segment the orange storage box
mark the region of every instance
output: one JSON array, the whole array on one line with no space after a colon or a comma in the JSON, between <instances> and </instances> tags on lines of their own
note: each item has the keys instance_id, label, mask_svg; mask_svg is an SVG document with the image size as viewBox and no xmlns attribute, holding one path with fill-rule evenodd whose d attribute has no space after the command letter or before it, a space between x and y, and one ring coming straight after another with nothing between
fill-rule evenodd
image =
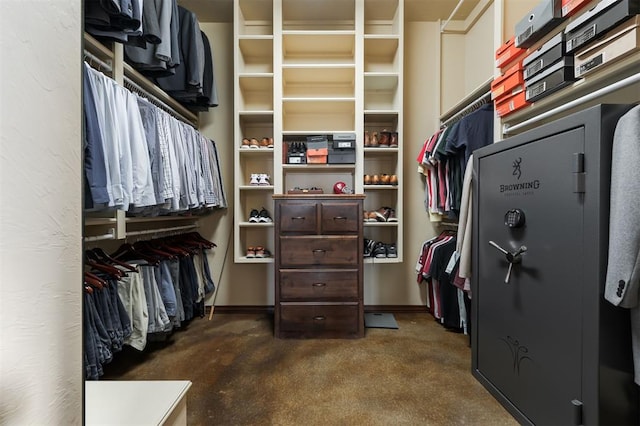
<instances>
[{"instance_id":1,"label":"orange storage box","mask_svg":"<svg viewBox=\"0 0 640 426\"><path fill-rule=\"evenodd\" d=\"M523 90L511 96L506 97L499 102L495 102L495 111L499 117L503 117L530 104L526 100L525 95L525 91Z\"/></svg>"},{"instance_id":2,"label":"orange storage box","mask_svg":"<svg viewBox=\"0 0 640 426\"><path fill-rule=\"evenodd\" d=\"M497 49L495 54L496 60L496 68L504 69L515 60L520 58L526 51L526 49L519 48L515 46L515 35Z\"/></svg>"},{"instance_id":3,"label":"orange storage box","mask_svg":"<svg viewBox=\"0 0 640 426\"><path fill-rule=\"evenodd\" d=\"M510 96L520 85L520 89L524 83L523 68L522 59L506 71L504 75L498 77L492 82L491 86L492 100L499 101L506 96Z\"/></svg>"}]
</instances>

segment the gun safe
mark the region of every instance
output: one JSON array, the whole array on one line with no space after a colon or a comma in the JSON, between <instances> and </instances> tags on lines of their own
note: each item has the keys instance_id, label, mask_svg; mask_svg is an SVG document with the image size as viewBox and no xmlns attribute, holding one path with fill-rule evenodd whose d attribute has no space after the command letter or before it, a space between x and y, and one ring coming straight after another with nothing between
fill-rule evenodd
<instances>
[{"instance_id":1,"label":"gun safe","mask_svg":"<svg viewBox=\"0 0 640 426\"><path fill-rule=\"evenodd\" d=\"M599 105L475 151L474 162L472 321L472 373L517 420L524 424L638 424L638 387L634 384L629 316L627 310L613 306L603 298L607 257L611 149L616 122L632 106L624 105Z\"/></svg>"}]
</instances>

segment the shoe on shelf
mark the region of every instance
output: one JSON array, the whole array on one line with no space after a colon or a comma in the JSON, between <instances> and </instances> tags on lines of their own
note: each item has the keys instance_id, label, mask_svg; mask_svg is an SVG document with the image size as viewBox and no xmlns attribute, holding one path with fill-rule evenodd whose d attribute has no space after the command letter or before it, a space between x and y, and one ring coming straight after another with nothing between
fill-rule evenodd
<instances>
[{"instance_id":1,"label":"shoe on shelf","mask_svg":"<svg viewBox=\"0 0 640 426\"><path fill-rule=\"evenodd\" d=\"M273 221L268 211L264 208L262 208L258 214L258 221L261 223L272 223Z\"/></svg>"},{"instance_id":2,"label":"shoe on shelf","mask_svg":"<svg viewBox=\"0 0 640 426\"><path fill-rule=\"evenodd\" d=\"M364 133L364 147L370 147L371 145L369 133L370 132L366 131Z\"/></svg>"},{"instance_id":3,"label":"shoe on shelf","mask_svg":"<svg viewBox=\"0 0 640 426\"><path fill-rule=\"evenodd\" d=\"M268 139L268 143L267 148L274 148L274 142L273 137L271 137Z\"/></svg>"},{"instance_id":4,"label":"shoe on shelf","mask_svg":"<svg viewBox=\"0 0 640 426\"><path fill-rule=\"evenodd\" d=\"M259 221L259 213L257 209L253 209L250 211L249 218L249 222L252 223L258 223Z\"/></svg>"},{"instance_id":5,"label":"shoe on shelf","mask_svg":"<svg viewBox=\"0 0 640 426\"><path fill-rule=\"evenodd\" d=\"M390 183L390 176L387 174L384 174L380 175L380 184L385 185L389 185Z\"/></svg>"},{"instance_id":6,"label":"shoe on shelf","mask_svg":"<svg viewBox=\"0 0 640 426\"><path fill-rule=\"evenodd\" d=\"M386 257L389 258L396 258L398 257L396 244L394 243L388 243L390 244L386 244Z\"/></svg>"},{"instance_id":7,"label":"shoe on shelf","mask_svg":"<svg viewBox=\"0 0 640 426\"><path fill-rule=\"evenodd\" d=\"M250 148L250 140L247 138L243 138L241 147L242 149L246 149Z\"/></svg>"},{"instance_id":8,"label":"shoe on shelf","mask_svg":"<svg viewBox=\"0 0 640 426\"><path fill-rule=\"evenodd\" d=\"M256 138L251 138L250 143L250 148L253 149L258 149L260 146L260 144Z\"/></svg>"},{"instance_id":9,"label":"shoe on shelf","mask_svg":"<svg viewBox=\"0 0 640 426\"><path fill-rule=\"evenodd\" d=\"M255 247L251 246L250 245L247 249L246 254L246 258L255 258L256 256L256 251Z\"/></svg>"},{"instance_id":10,"label":"shoe on shelf","mask_svg":"<svg viewBox=\"0 0 640 426\"><path fill-rule=\"evenodd\" d=\"M377 242L373 240L364 238L364 246L363 257L368 258L373 256L373 252L375 247L376 247Z\"/></svg>"},{"instance_id":11,"label":"shoe on shelf","mask_svg":"<svg viewBox=\"0 0 640 426\"><path fill-rule=\"evenodd\" d=\"M397 175L394 174L390 176L389 180L389 184L394 185L398 185L398 180Z\"/></svg>"},{"instance_id":12,"label":"shoe on shelf","mask_svg":"<svg viewBox=\"0 0 640 426\"><path fill-rule=\"evenodd\" d=\"M378 134L377 132L373 132L370 138L370 146L373 147L379 147L379 143Z\"/></svg>"},{"instance_id":13,"label":"shoe on shelf","mask_svg":"<svg viewBox=\"0 0 640 426\"><path fill-rule=\"evenodd\" d=\"M251 174L250 176L250 180L249 184L252 185L260 185L260 174Z\"/></svg>"},{"instance_id":14,"label":"shoe on shelf","mask_svg":"<svg viewBox=\"0 0 640 426\"><path fill-rule=\"evenodd\" d=\"M379 144L379 147L383 147L388 148L390 144L390 138L391 134L386 129L380 132Z\"/></svg>"},{"instance_id":15,"label":"shoe on shelf","mask_svg":"<svg viewBox=\"0 0 640 426\"><path fill-rule=\"evenodd\" d=\"M379 258L386 258L387 256L387 245L381 242L376 242L372 253L372 257Z\"/></svg>"},{"instance_id":16,"label":"shoe on shelf","mask_svg":"<svg viewBox=\"0 0 640 426\"><path fill-rule=\"evenodd\" d=\"M398 222L398 221L395 210L390 208L387 208L388 212L387 222Z\"/></svg>"},{"instance_id":17,"label":"shoe on shelf","mask_svg":"<svg viewBox=\"0 0 640 426\"><path fill-rule=\"evenodd\" d=\"M385 207L382 207L377 210L374 213L378 222L387 222L391 212L389 208Z\"/></svg>"},{"instance_id":18,"label":"shoe on shelf","mask_svg":"<svg viewBox=\"0 0 640 426\"><path fill-rule=\"evenodd\" d=\"M391 132L390 138L390 142L389 147L392 148L397 148L398 146L398 132Z\"/></svg>"},{"instance_id":19,"label":"shoe on shelf","mask_svg":"<svg viewBox=\"0 0 640 426\"><path fill-rule=\"evenodd\" d=\"M269 182L270 177L268 174L260 173L262 174L258 174L258 185L270 185L270 180Z\"/></svg>"},{"instance_id":20,"label":"shoe on shelf","mask_svg":"<svg viewBox=\"0 0 640 426\"><path fill-rule=\"evenodd\" d=\"M364 177L364 185L371 185L372 179L370 175L365 174Z\"/></svg>"},{"instance_id":21,"label":"shoe on shelf","mask_svg":"<svg viewBox=\"0 0 640 426\"><path fill-rule=\"evenodd\" d=\"M269 144L269 140L267 137L263 137L260 141L259 144L259 148L264 149L266 149L267 148Z\"/></svg>"},{"instance_id":22,"label":"shoe on shelf","mask_svg":"<svg viewBox=\"0 0 640 426\"><path fill-rule=\"evenodd\" d=\"M379 185L380 183L380 176L376 174L371 177L371 184L374 185Z\"/></svg>"},{"instance_id":23,"label":"shoe on shelf","mask_svg":"<svg viewBox=\"0 0 640 426\"><path fill-rule=\"evenodd\" d=\"M261 246L257 246L256 248L255 246L255 257L258 258L266 258L271 257L271 253L268 250Z\"/></svg>"}]
</instances>

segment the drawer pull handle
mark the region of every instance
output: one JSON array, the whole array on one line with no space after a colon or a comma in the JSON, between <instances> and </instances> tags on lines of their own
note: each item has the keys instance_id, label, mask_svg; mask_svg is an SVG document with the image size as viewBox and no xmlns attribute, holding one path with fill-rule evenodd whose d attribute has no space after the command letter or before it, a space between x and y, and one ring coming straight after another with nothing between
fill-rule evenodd
<instances>
[{"instance_id":1,"label":"drawer pull handle","mask_svg":"<svg viewBox=\"0 0 640 426\"><path fill-rule=\"evenodd\" d=\"M333 218L334 221L341 220L347 220L347 217L341 216L337 216Z\"/></svg>"},{"instance_id":2,"label":"drawer pull handle","mask_svg":"<svg viewBox=\"0 0 640 426\"><path fill-rule=\"evenodd\" d=\"M315 254L322 254L326 253L326 250L320 249L315 249L311 251Z\"/></svg>"},{"instance_id":3,"label":"drawer pull handle","mask_svg":"<svg viewBox=\"0 0 640 426\"><path fill-rule=\"evenodd\" d=\"M316 316L312 318L314 319L312 320L317 321L323 321L327 318L324 316Z\"/></svg>"},{"instance_id":4,"label":"drawer pull handle","mask_svg":"<svg viewBox=\"0 0 640 426\"><path fill-rule=\"evenodd\" d=\"M319 282L317 283L313 283L312 286L315 287L325 287L326 285L326 283Z\"/></svg>"},{"instance_id":5,"label":"drawer pull handle","mask_svg":"<svg viewBox=\"0 0 640 426\"><path fill-rule=\"evenodd\" d=\"M306 218L302 216L299 216L295 217L290 218L295 221L296 220L305 220Z\"/></svg>"}]
</instances>

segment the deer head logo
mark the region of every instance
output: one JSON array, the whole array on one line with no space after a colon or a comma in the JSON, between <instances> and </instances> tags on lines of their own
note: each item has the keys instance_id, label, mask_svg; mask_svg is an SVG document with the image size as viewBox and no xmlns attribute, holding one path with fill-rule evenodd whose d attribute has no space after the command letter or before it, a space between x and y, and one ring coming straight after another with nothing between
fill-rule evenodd
<instances>
[{"instance_id":1,"label":"deer head logo","mask_svg":"<svg viewBox=\"0 0 640 426\"><path fill-rule=\"evenodd\" d=\"M521 176L521 169L520 167L522 160L520 156L518 159L513 162L513 170L514 168L512 175L517 176L518 181L519 180Z\"/></svg>"}]
</instances>

